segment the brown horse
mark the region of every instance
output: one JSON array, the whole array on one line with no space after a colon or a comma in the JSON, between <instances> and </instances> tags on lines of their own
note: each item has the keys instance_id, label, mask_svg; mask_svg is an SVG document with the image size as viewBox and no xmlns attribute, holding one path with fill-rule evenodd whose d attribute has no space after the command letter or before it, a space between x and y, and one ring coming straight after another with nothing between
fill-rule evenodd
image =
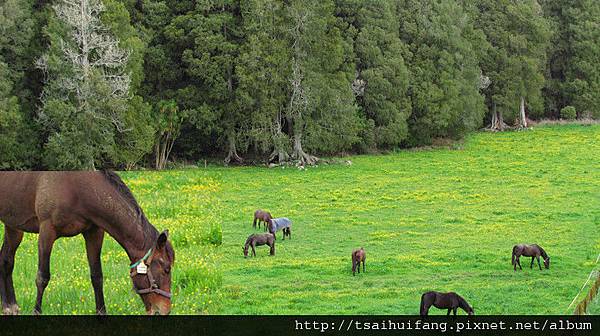
<instances>
[{"instance_id":1,"label":"brown horse","mask_svg":"<svg viewBox=\"0 0 600 336\"><path fill-rule=\"evenodd\" d=\"M175 256L166 231L159 233L148 221L134 197L118 175L109 171L81 171L77 172L0 172L0 219L4 224L4 240L0 253L0 293L4 314L17 314L19 310L14 292L12 276L15 254L25 232L38 234L38 270L36 279L37 295L34 312L39 315L42 311L42 297L50 279L50 258L53 245L58 238L83 234L85 242L92 284L95 296L97 314L106 314L103 292L103 277L100 256L105 231L114 238L125 250L132 264L122 269L129 271L135 291L140 295L148 314L169 314L171 307L171 269Z\"/></svg>"},{"instance_id":2,"label":"brown horse","mask_svg":"<svg viewBox=\"0 0 600 336\"><path fill-rule=\"evenodd\" d=\"M357 269L359 274L360 274L360 264L362 261L363 271L364 273L365 271L365 266L366 254L363 247L359 248L361 249L357 249L352 252L352 269L353 275L354 277Z\"/></svg>"},{"instance_id":3,"label":"brown horse","mask_svg":"<svg viewBox=\"0 0 600 336\"><path fill-rule=\"evenodd\" d=\"M458 307L462 309L470 315L474 314L472 307L468 304L466 300L457 294L453 292L444 293L432 291L430 291L423 294L421 298L420 311L420 316L427 316L430 308L432 305L437 308L442 309L447 309L447 315L450 315L451 311L453 311L453 315L456 316Z\"/></svg>"},{"instance_id":4,"label":"brown horse","mask_svg":"<svg viewBox=\"0 0 600 336\"><path fill-rule=\"evenodd\" d=\"M245 245L246 246L242 247L245 259L248 255L248 250L250 246L252 249L252 255L256 257L255 246L268 245L270 248L270 255L275 255L275 237L270 233L266 233L262 234L251 234L247 239Z\"/></svg>"},{"instance_id":5,"label":"brown horse","mask_svg":"<svg viewBox=\"0 0 600 336\"><path fill-rule=\"evenodd\" d=\"M550 258L547 254L543 248L536 244L528 245L524 244L520 244L513 247L512 256L512 264L515 272L516 270L517 264L522 271L522 268L520 262L520 256L532 257L530 267L532 270L534 262L536 259L540 270L542 269L540 262L540 255L544 260L544 265L547 270L550 264Z\"/></svg>"},{"instance_id":6,"label":"brown horse","mask_svg":"<svg viewBox=\"0 0 600 336\"><path fill-rule=\"evenodd\" d=\"M253 228L257 228L257 222L258 224L259 229L261 225L261 221L264 225L264 229L265 231L267 230L267 226L270 221L272 218L271 214L269 212L258 209L260 210L255 210L253 224Z\"/></svg>"}]
</instances>

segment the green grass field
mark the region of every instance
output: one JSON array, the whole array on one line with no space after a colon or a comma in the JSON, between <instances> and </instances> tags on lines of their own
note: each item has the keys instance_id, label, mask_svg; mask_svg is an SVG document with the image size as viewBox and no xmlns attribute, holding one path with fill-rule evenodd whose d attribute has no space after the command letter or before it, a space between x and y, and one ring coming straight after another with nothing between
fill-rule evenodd
<instances>
[{"instance_id":1,"label":"green grass field","mask_svg":"<svg viewBox=\"0 0 600 336\"><path fill-rule=\"evenodd\" d=\"M567 308L580 289L591 270L599 267L595 263L600 247L600 125L582 126L539 127L525 132L477 133L450 149L412 150L387 155L351 157L352 165L321 165L309 169L249 167L215 167L163 172L133 172L121 173L156 228L169 228L176 252L173 314L417 314L421 292L429 290L456 291L471 303L477 314L571 314ZM93 298L82 237L59 240L52 259L53 275L45 297L45 314L94 313ZM140 299L131 290L125 252L110 238L106 241L103 258L108 313L131 314L144 313ZM260 208L269 210L275 216L286 216L293 220L292 240L277 239L276 256L270 258L267 247L257 248L258 257L244 259L241 248L247 236L255 231L251 226L253 211ZM35 296L36 236L28 235L17 255L15 274L17 297L25 313L31 312ZM527 258L521 259L525 270L514 273L510 264L512 245L523 242L541 244L551 256L550 270L529 270ZM352 277L350 257L351 249L362 246L367 250L366 273ZM208 242L219 236L219 224L222 228L223 244L217 248Z\"/></svg>"}]
</instances>

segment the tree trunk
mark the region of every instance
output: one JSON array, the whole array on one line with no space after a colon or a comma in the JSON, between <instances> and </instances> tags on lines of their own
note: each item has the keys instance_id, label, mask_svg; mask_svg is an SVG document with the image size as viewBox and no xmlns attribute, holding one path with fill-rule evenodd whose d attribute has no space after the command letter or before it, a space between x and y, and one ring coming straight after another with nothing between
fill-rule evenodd
<instances>
[{"instance_id":1,"label":"tree trunk","mask_svg":"<svg viewBox=\"0 0 600 336\"><path fill-rule=\"evenodd\" d=\"M169 156L175 141L171 133L168 132L159 137L156 143L155 148L155 169L160 170L164 169L168 161Z\"/></svg>"},{"instance_id":2,"label":"tree trunk","mask_svg":"<svg viewBox=\"0 0 600 336\"><path fill-rule=\"evenodd\" d=\"M238 155L236 145L236 141L235 134L233 131L229 131L231 132L228 132L228 148L229 146L228 154L224 160L225 165L227 165L231 162L232 158L235 162L239 163L243 163L243 159Z\"/></svg>"},{"instance_id":3,"label":"tree trunk","mask_svg":"<svg viewBox=\"0 0 600 336\"><path fill-rule=\"evenodd\" d=\"M517 125L521 128L527 128L527 121L525 113L525 98L521 96L520 101L519 120L519 125Z\"/></svg>"},{"instance_id":4,"label":"tree trunk","mask_svg":"<svg viewBox=\"0 0 600 336\"><path fill-rule=\"evenodd\" d=\"M503 131L506 126L504 122L502 112L497 110L496 102L492 103L492 119L490 127L490 130L499 131Z\"/></svg>"},{"instance_id":5,"label":"tree trunk","mask_svg":"<svg viewBox=\"0 0 600 336\"><path fill-rule=\"evenodd\" d=\"M273 125L273 133L272 137L274 145L274 149L272 153L271 153L267 162L271 162L276 159L279 164L284 163L288 160L289 156L285 148L284 140L288 137L282 132L281 117L281 112L279 112Z\"/></svg>"},{"instance_id":6,"label":"tree trunk","mask_svg":"<svg viewBox=\"0 0 600 336\"><path fill-rule=\"evenodd\" d=\"M301 141L302 137L301 131L295 131L294 134L294 139L293 152L292 157L298 161L299 166L309 165L313 165L318 162L318 158L309 154L305 153L303 150Z\"/></svg>"}]
</instances>

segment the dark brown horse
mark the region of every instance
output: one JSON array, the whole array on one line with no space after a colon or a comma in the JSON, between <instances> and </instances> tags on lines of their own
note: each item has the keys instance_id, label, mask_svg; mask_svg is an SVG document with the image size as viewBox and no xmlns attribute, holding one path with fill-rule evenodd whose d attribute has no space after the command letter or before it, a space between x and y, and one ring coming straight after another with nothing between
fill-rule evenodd
<instances>
[{"instance_id":1,"label":"dark brown horse","mask_svg":"<svg viewBox=\"0 0 600 336\"><path fill-rule=\"evenodd\" d=\"M472 307L468 304L466 300L457 294L453 292L444 293L432 291L430 291L423 294L421 298L420 311L420 316L427 316L430 308L432 305L437 308L442 309L447 309L447 315L450 315L451 311L453 311L453 315L456 316L458 307L462 309L470 315L474 314Z\"/></svg>"},{"instance_id":2,"label":"dark brown horse","mask_svg":"<svg viewBox=\"0 0 600 336\"><path fill-rule=\"evenodd\" d=\"M354 277L357 269L359 274L360 274L360 264L362 261L363 271L364 273L365 271L365 266L366 254L363 247L359 248L361 249L357 249L352 252L352 269L353 275Z\"/></svg>"},{"instance_id":3,"label":"dark brown horse","mask_svg":"<svg viewBox=\"0 0 600 336\"><path fill-rule=\"evenodd\" d=\"M25 232L38 234L38 270L36 279L37 295L34 312L39 315L42 311L42 297L50 279L50 258L53 245L58 238L83 234L95 297L97 314L106 314L103 292L103 278L100 255L105 231L114 238L125 250L131 262L131 266L123 265L123 270L129 271L135 291L140 295L148 314L169 314L171 307L171 269L175 256L166 231L160 233L150 224L129 189L115 173L107 171L82 171L78 172L0 172L0 219L4 224L4 240L0 253L0 293L4 314L17 314L19 310L14 292L12 276L15 254Z\"/></svg>"},{"instance_id":4,"label":"dark brown horse","mask_svg":"<svg viewBox=\"0 0 600 336\"><path fill-rule=\"evenodd\" d=\"M532 270L534 262L536 259L540 270L542 269L540 262L540 255L544 260L544 265L547 270L550 264L550 258L544 250L543 248L536 244L528 245L524 244L520 244L513 247L512 256L512 264L515 272L516 270L517 264L522 271L522 268L520 262L520 256L532 257L530 267Z\"/></svg>"},{"instance_id":5,"label":"dark brown horse","mask_svg":"<svg viewBox=\"0 0 600 336\"><path fill-rule=\"evenodd\" d=\"M252 255L256 257L255 246L268 245L270 248L270 255L275 255L275 237L270 233L265 233L263 234L251 234L247 239L245 245L242 249L243 249L245 259L248 255L249 246L252 248Z\"/></svg>"},{"instance_id":6,"label":"dark brown horse","mask_svg":"<svg viewBox=\"0 0 600 336\"><path fill-rule=\"evenodd\" d=\"M257 222L260 229L261 223L265 224L264 225L264 229L265 231L267 230L267 226L270 221L272 218L271 214L269 212L258 209L260 210L255 210L253 224L253 228L257 228Z\"/></svg>"}]
</instances>

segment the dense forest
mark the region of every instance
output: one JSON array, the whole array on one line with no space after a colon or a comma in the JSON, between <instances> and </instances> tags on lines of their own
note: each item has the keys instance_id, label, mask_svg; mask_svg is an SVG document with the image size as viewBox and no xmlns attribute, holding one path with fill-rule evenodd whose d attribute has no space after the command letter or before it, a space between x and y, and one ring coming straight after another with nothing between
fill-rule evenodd
<instances>
[{"instance_id":1,"label":"dense forest","mask_svg":"<svg viewBox=\"0 0 600 336\"><path fill-rule=\"evenodd\" d=\"M230 163L253 162L279 162L314 163L320 155L369 152L430 144L436 138L455 139L480 128L527 127L528 120L547 119L600 118L600 0L583 0L196 0L165 1L149 0L0 0L0 169L90 169L106 167L126 169L142 166L163 169L170 160L195 162L208 156Z\"/></svg>"}]
</instances>

